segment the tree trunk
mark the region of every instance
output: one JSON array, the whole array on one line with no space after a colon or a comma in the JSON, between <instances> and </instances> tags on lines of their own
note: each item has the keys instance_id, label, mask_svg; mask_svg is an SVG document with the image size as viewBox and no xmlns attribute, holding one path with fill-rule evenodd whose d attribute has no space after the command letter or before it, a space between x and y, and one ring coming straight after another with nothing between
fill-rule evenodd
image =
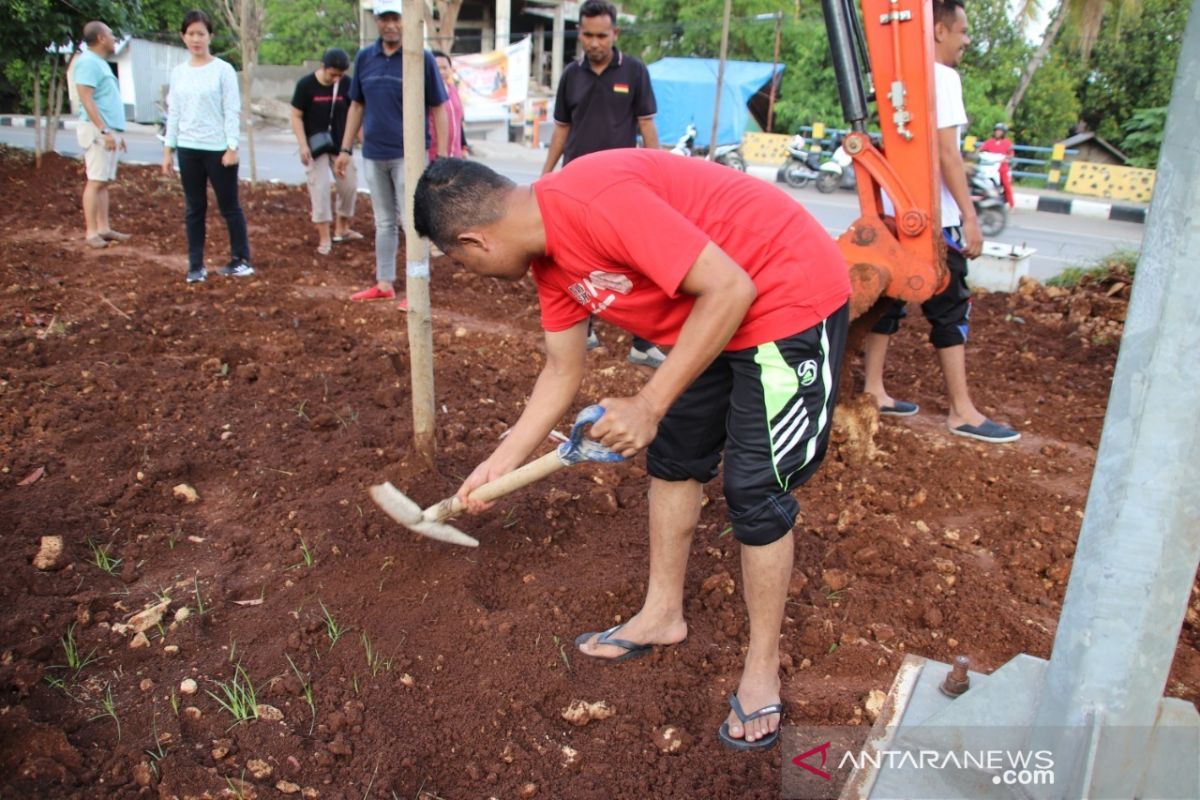
<instances>
[{"instance_id":1,"label":"tree trunk","mask_svg":"<svg viewBox=\"0 0 1200 800\"><path fill-rule=\"evenodd\" d=\"M238 32L241 44L243 67L242 73L245 122L247 141L247 149L250 171L250 179L252 186L257 180L257 172L252 105L252 83L254 62L256 58L256 29L252 30L250 17L252 12L250 0L243 0L240 4L240 24Z\"/></svg>"},{"instance_id":2,"label":"tree trunk","mask_svg":"<svg viewBox=\"0 0 1200 800\"><path fill-rule=\"evenodd\" d=\"M42 161L43 148L42 144L41 116L42 112L41 89L40 76L41 66L40 64L35 67L33 80L34 84L34 109L35 167L40 168Z\"/></svg>"},{"instance_id":3,"label":"tree trunk","mask_svg":"<svg viewBox=\"0 0 1200 800\"><path fill-rule=\"evenodd\" d=\"M1005 118L1011 121L1016 109L1030 85L1034 76L1049 52L1066 18L1066 5L1065 0L1057 5L1053 13L1050 25L1044 34L1038 49L1027 65L1013 94L1005 106Z\"/></svg>"},{"instance_id":4,"label":"tree trunk","mask_svg":"<svg viewBox=\"0 0 1200 800\"><path fill-rule=\"evenodd\" d=\"M52 89L49 97L50 103L47 123L47 135L48 139L47 152L55 152L56 144L59 122L61 118L63 96L66 83L66 71L62 67L62 59L56 55L53 59L53 67L51 83Z\"/></svg>"}]
</instances>

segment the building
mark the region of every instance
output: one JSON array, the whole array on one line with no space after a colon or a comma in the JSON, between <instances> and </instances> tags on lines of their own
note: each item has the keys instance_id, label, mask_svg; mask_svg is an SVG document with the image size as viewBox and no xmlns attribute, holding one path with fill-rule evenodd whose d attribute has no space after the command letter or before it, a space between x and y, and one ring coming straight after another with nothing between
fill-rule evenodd
<instances>
[{"instance_id":1,"label":"building","mask_svg":"<svg viewBox=\"0 0 1200 800\"><path fill-rule=\"evenodd\" d=\"M165 111L165 99L171 71L177 65L186 61L190 56L185 48L137 38L128 37L118 42L116 52L108 59L114 68L128 121L146 124L156 124ZM73 78L74 59L68 71L69 92L72 114L78 114L79 101Z\"/></svg>"}]
</instances>

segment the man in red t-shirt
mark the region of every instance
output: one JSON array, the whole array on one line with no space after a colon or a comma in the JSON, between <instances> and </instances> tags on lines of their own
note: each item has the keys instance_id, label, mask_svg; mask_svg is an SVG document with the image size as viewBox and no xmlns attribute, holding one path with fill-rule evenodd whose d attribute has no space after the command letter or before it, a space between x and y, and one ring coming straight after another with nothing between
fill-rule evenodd
<instances>
[{"instance_id":1,"label":"man in red t-shirt","mask_svg":"<svg viewBox=\"0 0 1200 800\"><path fill-rule=\"evenodd\" d=\"M584 655L612 661L626 660L687 638L683 596L687 557L701 508L702 484L715 477L724 453L724 489L735 536L739 540L751 640L729 718L718 733L723 744L738 749L766 748L777 740L781 715L778 642L793 561L792 527L799 507L791 492L815 472L825 454L848 324L849 278L834 240L795 202L775 187L719 165L650 150L617 150L588 155L528 186L518 186L479 163L448 159L428 167L415 190L415 228L462 266L481 275L517 280L532 270L541 308L547 359L523 414L499 447L461 484L459 497L523 464L569 410L584 376L586 321L591 313L672 350L654 375L634 396L601 399L606 415L592 427L592 437L628 458L646 447L650 487L650 558L647 596L640 611L622 625L575 640ZM487 505L470 501L473 512Z\"/></svg>"}]
</instances>

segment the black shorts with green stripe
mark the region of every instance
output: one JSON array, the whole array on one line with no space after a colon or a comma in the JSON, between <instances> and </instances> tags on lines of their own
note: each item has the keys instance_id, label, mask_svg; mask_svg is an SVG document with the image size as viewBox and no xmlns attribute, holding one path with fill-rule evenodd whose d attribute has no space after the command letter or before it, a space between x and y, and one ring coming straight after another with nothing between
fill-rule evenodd
<instances>
[{"instance_id":1,"label":"black shorts with green stripe","mask_svg":"<svg viewBox=\"0 0 1200 800\"><path fill-rule=\"evenodd\" d=\"M716 477L724 450L724 491L736 539L747 545L767 545L785 536L792 527L800 506L791 493L817 471L827 449L849 322L848 306L844 306L817 325L786 338L742 350L723 352L683 393L660 423L647 455L648 472L654 477L668 481L695 480L704 483Z\"/></svg>"}]
</instances>

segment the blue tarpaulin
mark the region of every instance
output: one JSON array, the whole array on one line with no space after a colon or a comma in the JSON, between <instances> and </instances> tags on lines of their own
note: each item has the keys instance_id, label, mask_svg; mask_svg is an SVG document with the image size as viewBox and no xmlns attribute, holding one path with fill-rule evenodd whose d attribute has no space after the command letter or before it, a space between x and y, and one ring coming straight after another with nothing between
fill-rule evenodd
<instances>
[{"instance_id":1,"label":"blue tarpaulin","mask_svg":"<svg viewBox=\"0 0 1200 800\"><path fill-rule=\"evenodd\" d=\"M711 135L719 60L713 59L671 57L663 59L648 65L657 102L658 112L655 119L660 140L664 146L671 146L683 136L690 121L698 130L696 145L708 147ZM772 78L772 65L767 63L736 61L727 61L724 72L717 138L718 144L739 143L747 129L749 115L748 103L753 96L769 84ZM775 75L782 73L784 65L775 65Z\"/></svg>"}]
</instances>

